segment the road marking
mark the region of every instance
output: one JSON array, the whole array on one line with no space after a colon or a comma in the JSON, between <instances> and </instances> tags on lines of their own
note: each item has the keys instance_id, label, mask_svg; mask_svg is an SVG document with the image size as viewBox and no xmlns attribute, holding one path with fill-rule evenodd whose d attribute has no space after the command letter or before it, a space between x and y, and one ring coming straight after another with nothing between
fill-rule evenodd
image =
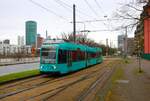
<instances>
[{"instance_id":1,"label":"road marking","mask_svg":"<svg viewBox=\"0 0 150 101\"><path fill-rule=\"evenodd\" d=\"M116 80L117 83L129 83L129 80Z\"/></svg>"}]
</instances>

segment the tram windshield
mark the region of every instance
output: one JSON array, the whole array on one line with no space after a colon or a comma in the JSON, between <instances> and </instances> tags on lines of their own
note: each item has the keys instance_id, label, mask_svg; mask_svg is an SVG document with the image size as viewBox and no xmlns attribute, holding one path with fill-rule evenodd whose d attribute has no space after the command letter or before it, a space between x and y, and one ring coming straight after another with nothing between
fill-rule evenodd
<instances>
[{"instance_id":1,"label":"tram windshield","mask_svg":"<svg viewBox=\"0 0 150 101\"><path fill-rule=\"evenodd\" d=\"M56 63L56 49L52 49L42 48L41 55L41 62L44 63Z\"/></svg>"}]
</instances>

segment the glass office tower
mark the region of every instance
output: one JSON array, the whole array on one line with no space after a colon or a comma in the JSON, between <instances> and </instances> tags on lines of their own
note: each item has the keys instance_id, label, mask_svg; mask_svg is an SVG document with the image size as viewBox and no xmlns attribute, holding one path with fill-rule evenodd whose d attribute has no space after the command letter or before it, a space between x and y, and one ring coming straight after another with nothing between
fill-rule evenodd
<instances>
[{"instance_id":1,"label":"glass office tower","mask_svg":"<svg viewBox=\"0 0 150 101\"><path fill-rule=\"evenodd\" d=\"M37 23L34 21L27 21L26 24L26 45L36 46L34 45L36 45L36 41L37 27Z\"/></svg>"}]
</instances>

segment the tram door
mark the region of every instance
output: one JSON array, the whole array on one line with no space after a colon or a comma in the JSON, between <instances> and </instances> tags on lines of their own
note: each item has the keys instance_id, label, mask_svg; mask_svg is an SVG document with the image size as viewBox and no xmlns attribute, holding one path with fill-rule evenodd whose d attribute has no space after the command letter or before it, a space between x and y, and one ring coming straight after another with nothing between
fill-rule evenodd
<instances>
[{"instance_id":1,"label":"tram door","mask_svg":"<svg viewBox=\"0 0 150 101\"><path fill-rule=\"evenodd\" d=\"M67 65L68 67L72 66L72 55L71 51L67 51Z\"/></svg>"}]
</instances>

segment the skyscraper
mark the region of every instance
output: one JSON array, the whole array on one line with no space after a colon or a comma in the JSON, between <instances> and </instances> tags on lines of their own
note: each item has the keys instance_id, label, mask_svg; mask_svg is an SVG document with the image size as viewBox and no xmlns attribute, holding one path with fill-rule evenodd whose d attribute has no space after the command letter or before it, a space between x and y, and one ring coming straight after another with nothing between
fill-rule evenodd
<instances>
[{"instance_id":1,"label":"skyscraper","mask_svg":"<svg viewBox=\"0 0 150 101\"><path fill-rule=\"evenodd\" d=\"M26 24L26 45L36 46L34 45L36 45L36 41L37 27L37 23L34 21L27 21Z\"/></svg>"}]
</instances>

